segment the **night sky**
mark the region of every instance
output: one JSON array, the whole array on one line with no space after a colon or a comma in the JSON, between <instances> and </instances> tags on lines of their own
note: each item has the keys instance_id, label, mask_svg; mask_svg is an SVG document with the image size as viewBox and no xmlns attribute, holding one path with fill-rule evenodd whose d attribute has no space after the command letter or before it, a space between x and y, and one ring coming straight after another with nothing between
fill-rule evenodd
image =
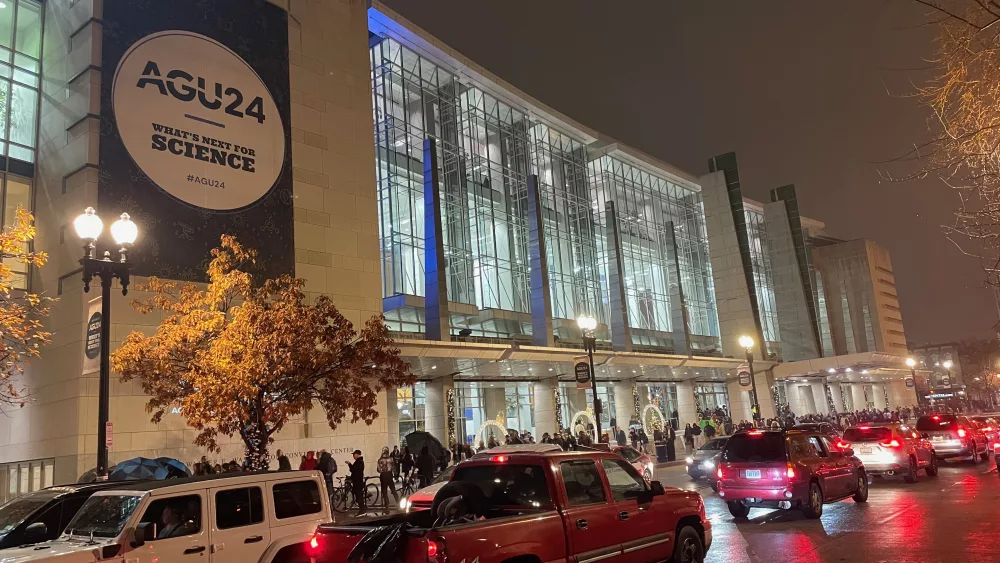
<instances>
[{"instance_id":1,"label":"night sky","mask_svg":"<svg viewBox=\"0 0 1000 563\"><path fill-rule=\"evenodd\" d=\"M730 151L738 153L744 196L767 202L770 189L794 182L803 214L826 223L828 234L845 239L870 238L891 251L907 339L916 344L990 335L998 313L977 259L963 255L942 233L941 225L949 223L958 198L936 179L894 184L881 179L877 171L889 167L899 174L906 169L886 163L927 137L927 111L903 95L924 78L925 60L933 55L934 28L920 26L926 10L910 0L842 0L835 2L716 0L611 2L604 0L513 0L482 2L463 0L384 0L388 6L508 82L581 123L697 175L706 174L708 157Z\"/></svg>"}]
</instances>

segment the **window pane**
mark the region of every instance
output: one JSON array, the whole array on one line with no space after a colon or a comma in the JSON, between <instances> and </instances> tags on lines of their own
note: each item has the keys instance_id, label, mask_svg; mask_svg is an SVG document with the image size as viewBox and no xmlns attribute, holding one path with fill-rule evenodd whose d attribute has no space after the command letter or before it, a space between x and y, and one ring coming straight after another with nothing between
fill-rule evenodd
<instances>
[{"instance_id":1,"label":"window pane","mask_svg":"<svg viewBox=\"0 0 1000 563\"><path fill-rule=\"evenodd\" d=\"M27 147L35 147L35 135L37 106L38 100L36 91L23 85L15 84L11 86L10 103L10 132L9 140Z\"/></svg>"},{"instance_id":2,"label":"window pane","mask_svg":"<svg viewBox=\"0 0 1000 563\"><path fill-rule=\"evenodd\" d=\"M151 503L139 523L153 523L155 527L155 540L160 540L184 536L199 533L201 529L201 497L197 495L188 495L157 500Z\"/></svg>"},{"instance_id":3,"label":"window pane","mask_svg":"<svg viewBox=\"0 0 1000 563\"><path fill-rule=\"evenodd\" d=\"M10 158L17 159L22 161L31 163L34 162L34 151L31 149L12 144L9 147L9 154Z\"/></svg>"},{"instance_id":4,"label":"window pane","mask_svg":"<svg viewBox=\"0 0 1000 563\"><path fill-rule=\"evenodd\" d=\"M227 529L263 522L262 495L260 487L251 487L217 492L215 496L216 504L216 522L218 529Z\"/></svg>"},{"instance_id":5,"label":"window pane","mask_svg":"<svg viewBox=\"0 0 1000 563\"><path fill-rule=\"evenodd\" d=\"M7 47L12 47L13 18L14 16L13 1L5 8L0 10L0 45Z\"/></svg>"},{"instance_id":6,"label":"window pane","mask_svg":"<svg viewBox=\"0 0 1000 563\"><path fill-rule=\"evenodd\" d=\"M616 501L626 500L626 493L630 491L646 491L646 486L644 480L631 465L620 460L608 459L603 459L602 463L604 467L612 493Z\"/></svg>"},{"instance_id":7,"label":"window pane","mask_svg":"<svg viewBox=\"0 0 1000 563\"><path fill-rule=\"evenodd\" d=\"M33 58L17 52L14 56L14 62L17 67L31 72L35 74L39 73L39 62ZM3 60L9 60L9 54L4 54Z\"/></svg>"},{"instance_id":8,"label":"window pane","mask_svg":"<svg viewBox=\"0 0 1000 563\"><path fill-rule=\"evenodd\" d=\"M278 519L288 518L321 512L322 508L317 484L313 481L296 481L298 482L281 483L274 485L273 490L275 513Z\"/></svg>"},{"instance_id":9,"label":"window pane","mask_svg":"<svg viewBox=\"0 0 1000 563\"><path fill-rule=\"evenodd\" d=\"M19 69L14 69L13 76L14 80L23 84L37 88L39 80L37 74Z\"/></svg>"},{"instance_id":10,"label":"window pane","mask_svg":"<svg viewBox=\"0 0 1000 563\"><path fill-rule=\"evenodd\" d=\"M16 50L36 58L40 58L41 34L41 28L40 5L28 0L20 0L18 4L16 38ZM10 11L9 7L0 11Z\"/></svg>"},{"instance_id":11,"label":"window pane","mask_svg":"<svg viewBox=\"0 0 1000 563\"><path fill-rule=\"evenodd\" d=\"M581 461L561 462L560 467L567 494L568 504L572 506L584 505L605 502L606 498L601 479L593 461Z\"/></svg>"}]
</instances>

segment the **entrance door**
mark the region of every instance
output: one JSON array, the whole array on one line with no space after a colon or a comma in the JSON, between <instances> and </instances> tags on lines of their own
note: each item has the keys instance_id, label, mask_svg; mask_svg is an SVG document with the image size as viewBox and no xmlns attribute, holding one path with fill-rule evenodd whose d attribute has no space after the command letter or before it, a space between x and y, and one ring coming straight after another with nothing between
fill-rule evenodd
<instances>
[{"instance_id":1,"label":"entrance door","mask_svg":"<svg viewBox=\"0 0 1000 563\"><path fill-rule=\"evenodd\" d=\"M221 561L240 562L257 562L270 543L270 530L265 514L262 490L260 486L254 485L234 488L218 488L210 491L211 499L212 522L210 534L212 563L217 563Z\"/></svg>"},{"instance_id":2,"label":"entrance door","mask_svg":"<svg viewBox=\"0 0 1000 563\"><path fill-rule=\"evenodd\" d=\"M206 508L205 491L181 493L175 496L154 498L142 516L140 523L150 523L154 525L154 539L146 543L142 548L131 552L130 558L137 563L157 563L161 562L182 563L204 563L208 561L208 532L204 525Z\"/></svg>"}]
</instances>

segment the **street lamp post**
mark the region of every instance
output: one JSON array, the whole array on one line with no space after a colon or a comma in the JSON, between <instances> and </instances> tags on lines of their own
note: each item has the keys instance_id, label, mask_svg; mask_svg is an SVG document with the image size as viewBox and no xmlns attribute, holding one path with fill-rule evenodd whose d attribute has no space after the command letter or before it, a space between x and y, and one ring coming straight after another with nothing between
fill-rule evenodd
<instances>
[{"instance_id":1,"label":"street lamp post","mask_svg":"<svg viewBox=\"0 0 1000 563\"><path fill-rule=\"evenodd\" d=\"M102 289L100 338L100 362L97 459L96 472L99 478L106 476L108 468L107 427L109 416L110 370L110 322L111 286L114 278L118 278L122 287L122 294L126 296L130 279L130 264L127 260L127 255L138 234L138 229L127 213L123 213L120 218L111 227L112 236L119 247L120 261L112 261L110 251L105 251L102 259L95 258L95 243L103 230L103 223L92 207L88 207L74 222L74 228L78 235L84 242L84 257L79 261L83 268L84 291L89 293L91 281L96 277L100 278Z\"/></svg>"},{"instance_id":2,"label":"street lamp post","mask_svg":"<svg viewBox=\"0 0 1000 563\"><path fill-rule=\"evenodd\" d=\"M600 400L598 396L598 390L596 380L596 373L594 363L594 353L596 349L596 338L594 332L597 326L597 319L587 316L582 316L577 319L578 325L582 332L582 339L584 348L588 355L590 370L590 375L593 398L593 406L595 417L596 441L600 444L602 435L601 426L601 415L602 409Z\"/></svg>"},{"instance_id":3,"label":"street lamp post","mask_svg":"<svg viewBox=\"0 0 1000 563\"><path fill-rule=\"evenodd\" d=\"M917 395L917 400L918 404L923 402L919 396L921 392L917 386L916 371L915 372L916 361L913 357L908 357L905 361L906 365L910 368L911 372L911 378L913 381L913 385Z\"/></svg>"},{"instance_id":4,"label":"street lamp post","mask_svg":"<svg viewBox=\"0 0 1000 563\"><path fill-rule=\"evenodd\" d=\"M753 363L753 350L755 343L753 338L747 334L739 337L739 345L744 348L746 352L746 357L750 374L753 403L753 410L752 415L755 420L759 420L760 416L760 405L756 385Z\"/></svg>"}]
</instances>

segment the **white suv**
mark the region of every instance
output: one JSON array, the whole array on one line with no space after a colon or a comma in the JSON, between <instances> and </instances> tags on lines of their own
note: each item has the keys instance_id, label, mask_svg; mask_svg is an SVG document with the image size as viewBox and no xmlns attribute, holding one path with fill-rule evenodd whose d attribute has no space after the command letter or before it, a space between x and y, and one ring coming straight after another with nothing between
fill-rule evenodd
<instances>
[{"instance_id":1,"label":"white suv","mask_svg":"<svg viewBox=\"0 0 1000 563\"><path fill-rule=\"evenodd\" d=\"M95 563L99 561L114 563L269 563L276 561L308 561L305 549L318 525L332 521L325 485L321 473L305 471L219 475L158 481L124 482L120 488L98 492L89 498L56 541L3 551L4 563L37 562Z\"/></svg>"}]
</instances>

